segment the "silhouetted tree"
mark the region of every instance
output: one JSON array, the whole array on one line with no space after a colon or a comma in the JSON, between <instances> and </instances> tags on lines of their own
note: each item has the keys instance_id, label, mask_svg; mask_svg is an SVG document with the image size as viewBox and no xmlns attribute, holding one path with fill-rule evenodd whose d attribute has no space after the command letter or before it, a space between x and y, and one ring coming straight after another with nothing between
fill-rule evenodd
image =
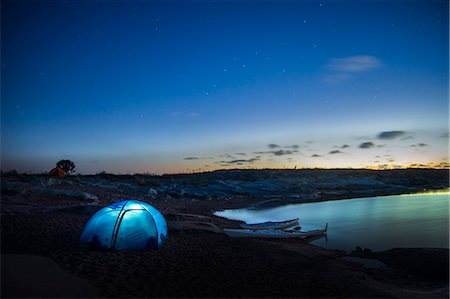
<instances>
[{"instance_id":1,"label":"silhouetted tree","mask_svg":"<svg viewBox=\"0 0 450 299\"><path fill-rule=\"evenodd\" d=\"M60 161L56 163L56 167L61 168L67 174L71 174L74 170L76 166L75 165L71 160L60 160Z\"/></svg>"}]
</instances>

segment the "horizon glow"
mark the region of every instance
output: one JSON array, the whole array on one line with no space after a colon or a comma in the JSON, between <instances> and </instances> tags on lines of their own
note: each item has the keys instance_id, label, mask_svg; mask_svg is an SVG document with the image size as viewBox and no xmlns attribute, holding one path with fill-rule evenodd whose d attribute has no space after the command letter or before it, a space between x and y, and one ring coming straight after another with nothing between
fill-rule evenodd
<instances>
[{"instance_id":1,"label":"horizon glow","mask_svg":"<svg viewBox=\"0 0 450 299\"><path fill-rule=\"evenodd\" d=\"M449 168L449 67L449 1L397 1L386 3L368 2L353 3L326 1L271 2L114 2L110 3L94 2L2 2L1 169L32 173L49 171L60 159L70 159L76 163L76 173L89 174L104 171L114 173L176 173L238 168L363 168L373 169L418 168Z\"/></svg>"}]
</instances>

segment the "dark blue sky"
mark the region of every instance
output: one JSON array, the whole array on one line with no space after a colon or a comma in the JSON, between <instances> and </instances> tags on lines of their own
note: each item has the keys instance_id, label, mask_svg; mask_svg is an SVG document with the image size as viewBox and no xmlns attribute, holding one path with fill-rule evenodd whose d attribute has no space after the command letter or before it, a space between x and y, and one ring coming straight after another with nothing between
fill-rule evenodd
<instances>
[{"instance_id":1,"label":"dark blue sky","mask_svg":"<svg viewBox=\"0 0 450 299\"><path fill-rule=\"evenodd\" d=\"M2 168L24 171L46 171L62 158L74 160L81 173L94 173L103 170L115 172L166 172L237 167L342 167L390 166L448 162L448 1L269 1L152 2L148 1L111 3L59 2L31 3L10 1L2 3ZM379 138L380 132L402 132L392 138ZM359 147L365 142L371 142L373 146Z\"/></svg>"}]
</instances>

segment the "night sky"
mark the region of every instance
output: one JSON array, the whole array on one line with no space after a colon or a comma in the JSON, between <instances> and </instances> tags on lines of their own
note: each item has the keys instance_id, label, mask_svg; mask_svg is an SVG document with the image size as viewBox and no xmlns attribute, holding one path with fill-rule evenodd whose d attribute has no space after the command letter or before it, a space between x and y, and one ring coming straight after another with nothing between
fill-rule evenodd
<instances>
[{"instance_id":1,"label":"night sky","mask_svg":"<svg viewBox=\"0 0 450 299\"><path fill-rule=\"evenodd\" d=\"M369 167L374 168L419 167L448 167L449 75L449 58L448 1L272 1L120 2L30 2L2 1L1 56L1 169L15 169L21 172L48 172L59 159L71 159L77 166L76 171L85 174L103 171L118 173L170 173L235 168Z\"/></svg>"}]
</instances>

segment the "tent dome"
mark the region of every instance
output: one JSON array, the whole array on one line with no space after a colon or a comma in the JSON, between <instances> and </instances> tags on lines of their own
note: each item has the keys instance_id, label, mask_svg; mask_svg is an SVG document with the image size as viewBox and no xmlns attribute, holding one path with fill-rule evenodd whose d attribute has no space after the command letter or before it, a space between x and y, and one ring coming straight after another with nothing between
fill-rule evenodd
<instances>
[{"instance_id":1,"label":"tent dome","mask_svg":"<svg viewBox=\"0 0 450 299\"><path fill-rule=\"evenodd\" d=\"M48 175L51 176L64 177L66 174L64 170L58 167L57 167L53 168L53 169L49 171Z\"/></svg>"},{"instance_id":2,"label":"tent dome","mask_svg":"<svg viewBox=\"0 0 450 299\"><path fill-rule=\"evenodd\" d=\"M168 233L166 221L161 213L149 204L136 200L125 200L106 207L95 213L86 224L80 237L80 242L84 244L89 244L99 248L122 250L142 250L157 249L161 248L165 241Z\"/></svg>"}]
</instances>

